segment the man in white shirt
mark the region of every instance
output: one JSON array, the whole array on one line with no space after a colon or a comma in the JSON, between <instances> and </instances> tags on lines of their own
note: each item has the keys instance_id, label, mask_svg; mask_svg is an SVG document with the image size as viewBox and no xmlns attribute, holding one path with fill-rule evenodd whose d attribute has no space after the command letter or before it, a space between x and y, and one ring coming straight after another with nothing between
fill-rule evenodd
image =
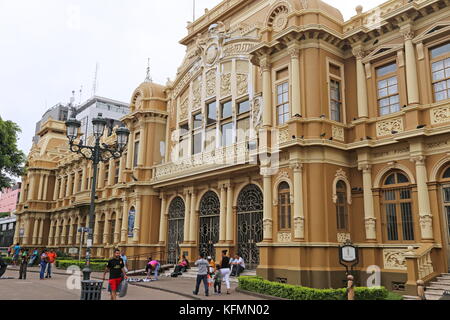
<instances>
[{"instance_id":1,"label":"man in white shirt","mask_svg":"<svg viewBox=\"0 0 450 320\"><path fill-rule=\"evenodd\" d=\"M236 275L234 276L239 277L241 273L245 270L245 263L243 259L243 258L236 254L234 258L230 264L232 265L233 269L233 275Z\"/></svg>"}]
</instances>

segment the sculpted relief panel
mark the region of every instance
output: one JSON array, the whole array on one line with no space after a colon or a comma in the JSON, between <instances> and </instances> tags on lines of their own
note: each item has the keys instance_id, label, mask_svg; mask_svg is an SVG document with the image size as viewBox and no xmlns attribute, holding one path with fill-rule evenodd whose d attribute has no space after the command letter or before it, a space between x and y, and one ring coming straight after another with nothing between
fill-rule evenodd
<instances>
[{"instance_id":1,"label":"sculpted relief panel","mask_svg":"<svg viewBox=\"0 0 450 320\"><path fill-rule=\"evenodd\" d=\"M391 119L383 121L381 121L376 124L377 136L380 137L391 135L393 131L399 132L403 132L404 130L403 119L401 118L394 118L396 119Z\"/></svg>"}]
</instances>

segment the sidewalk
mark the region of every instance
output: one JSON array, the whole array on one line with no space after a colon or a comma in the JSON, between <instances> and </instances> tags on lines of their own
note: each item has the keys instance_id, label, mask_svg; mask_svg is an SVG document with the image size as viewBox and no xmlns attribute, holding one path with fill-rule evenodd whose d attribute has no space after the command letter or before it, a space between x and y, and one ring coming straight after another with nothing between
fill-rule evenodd
<instances>
[{"instance_id":1,"label":"sidewalk","mask_svg":"<svg viewBox=\"0 0 450 320\"><path fill-rule=\"evenodd\" d=\"M195 288L196 279L186 278L172 278L165 275L160 276L158 281L146 282L129 283L130 285L143 288L153 289L167 293L174 294L193 300L225 300L223 301L232 300L264 300L261 298L241 293L236 291L237 283L231 283L230 295L226 295L226 287L225 283L222 283L222 295L214 295L214 288L210 287L210 294L207 298L204 294L204 287L201 283L199 294L197 296L192 293ZM92 272L91 275L92 279L103 279L103 272ZM59 275L67 275L66 270L54 269L52 273ZM29 267L27 272L39 273L39 267ZM8 270L9 272L13 271L18 273L19 268L14 266L8 266ZM146 278L141 276L132 276L133 279L141 279Z\"/></svg>"}]
</instances>

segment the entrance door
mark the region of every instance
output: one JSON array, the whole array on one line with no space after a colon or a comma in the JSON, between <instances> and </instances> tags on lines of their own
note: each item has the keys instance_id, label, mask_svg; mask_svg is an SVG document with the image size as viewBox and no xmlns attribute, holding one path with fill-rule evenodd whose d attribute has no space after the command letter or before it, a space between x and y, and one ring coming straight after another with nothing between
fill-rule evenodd
<instances>
[{"instance_id":1,"label":"entrance door","mask_svg":"<svg viewBox=\"0 0 450 320\"><path fill-rule=\"evenodd\" d=\"M209 191L202 198L200 205L199 244L199 252L212 257L215 261L215 249L214 245L219 242L219 230L220 216L220 202L219 198L215 192Z\"/></svg>"},{"instance_id":2,"label":"entrance door","mask_svg":"<svg viewBox=\"0 0 450 320\"><path fill-rule=\"evenodd\" d=\"M179 245L184 239L184 228L185 206L183 199L177 196L171 203L169 207L168 228L168 255L167 259L169 264L177 264L180 253L180 249Z\"/></svg>"},{"instance_id":3,"label":"entrance door","mask_svg":"<svg viewBox=\"0 0 450 320\"><path fill-rule=\"evenodd\" d=\"M443 190L444 212L446 224L447 238L447 255L449 268L450 270L450 185L444 185Z\"/></svg>"},{"instance_id":4,"label":"entrance door","mask_svg":"<svg viewBox=\"0 0 450 320\"><path fill-rule=\"evenodd\" d=\"M237 203L237 229L238 251L239 255L243 258L247 269L256 269L260 262L259 249L256 244L263 240L263 194L259 188L255 185L249 185L240 192Z\"/></svg>"}]
</instances>

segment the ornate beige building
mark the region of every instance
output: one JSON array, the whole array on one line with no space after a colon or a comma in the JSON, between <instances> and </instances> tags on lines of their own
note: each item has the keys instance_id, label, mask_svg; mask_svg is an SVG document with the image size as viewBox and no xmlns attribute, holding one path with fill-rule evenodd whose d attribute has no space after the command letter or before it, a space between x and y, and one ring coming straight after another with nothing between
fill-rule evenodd
<instances>
[{"instance_id":1,"label":"ornate beige building","mask_svg":"<svg viewBox=\"0 0 450 320\"><path fill-rule=\"evenodd\" d=\"M346 22L338 10L318 0L225 0L188 26L188 35L180 41L186 48L186 56L174 80L162 87L146 80L132 94L130 114L123 118L131 132L128 150L121 160L101 165L95 228L94 256L107 256L115 246L126 248L129 256L158 252L161 260L174 262L178 253L187 252L191 261L201 251L217 257L222 249L241 254L249 266L268 279L315 287L341 287L345 270L339 263L339 245L349 239L359 248L360 258L356 270L358 282L365 286L368 267L377 266L382 270L381 283L389 289L413 291L417 280L429 280L448 270L450 255L450 17L449 0L391 0L365 13L358 6L356 15ZM49 120L40 132L41 139L31 152L20 205L16 239L27 245L40 245L67 249L80 244L77 228L87 223L91 171L89 164L69 152L63 123Z\"/></svg>"}]
</instances>

